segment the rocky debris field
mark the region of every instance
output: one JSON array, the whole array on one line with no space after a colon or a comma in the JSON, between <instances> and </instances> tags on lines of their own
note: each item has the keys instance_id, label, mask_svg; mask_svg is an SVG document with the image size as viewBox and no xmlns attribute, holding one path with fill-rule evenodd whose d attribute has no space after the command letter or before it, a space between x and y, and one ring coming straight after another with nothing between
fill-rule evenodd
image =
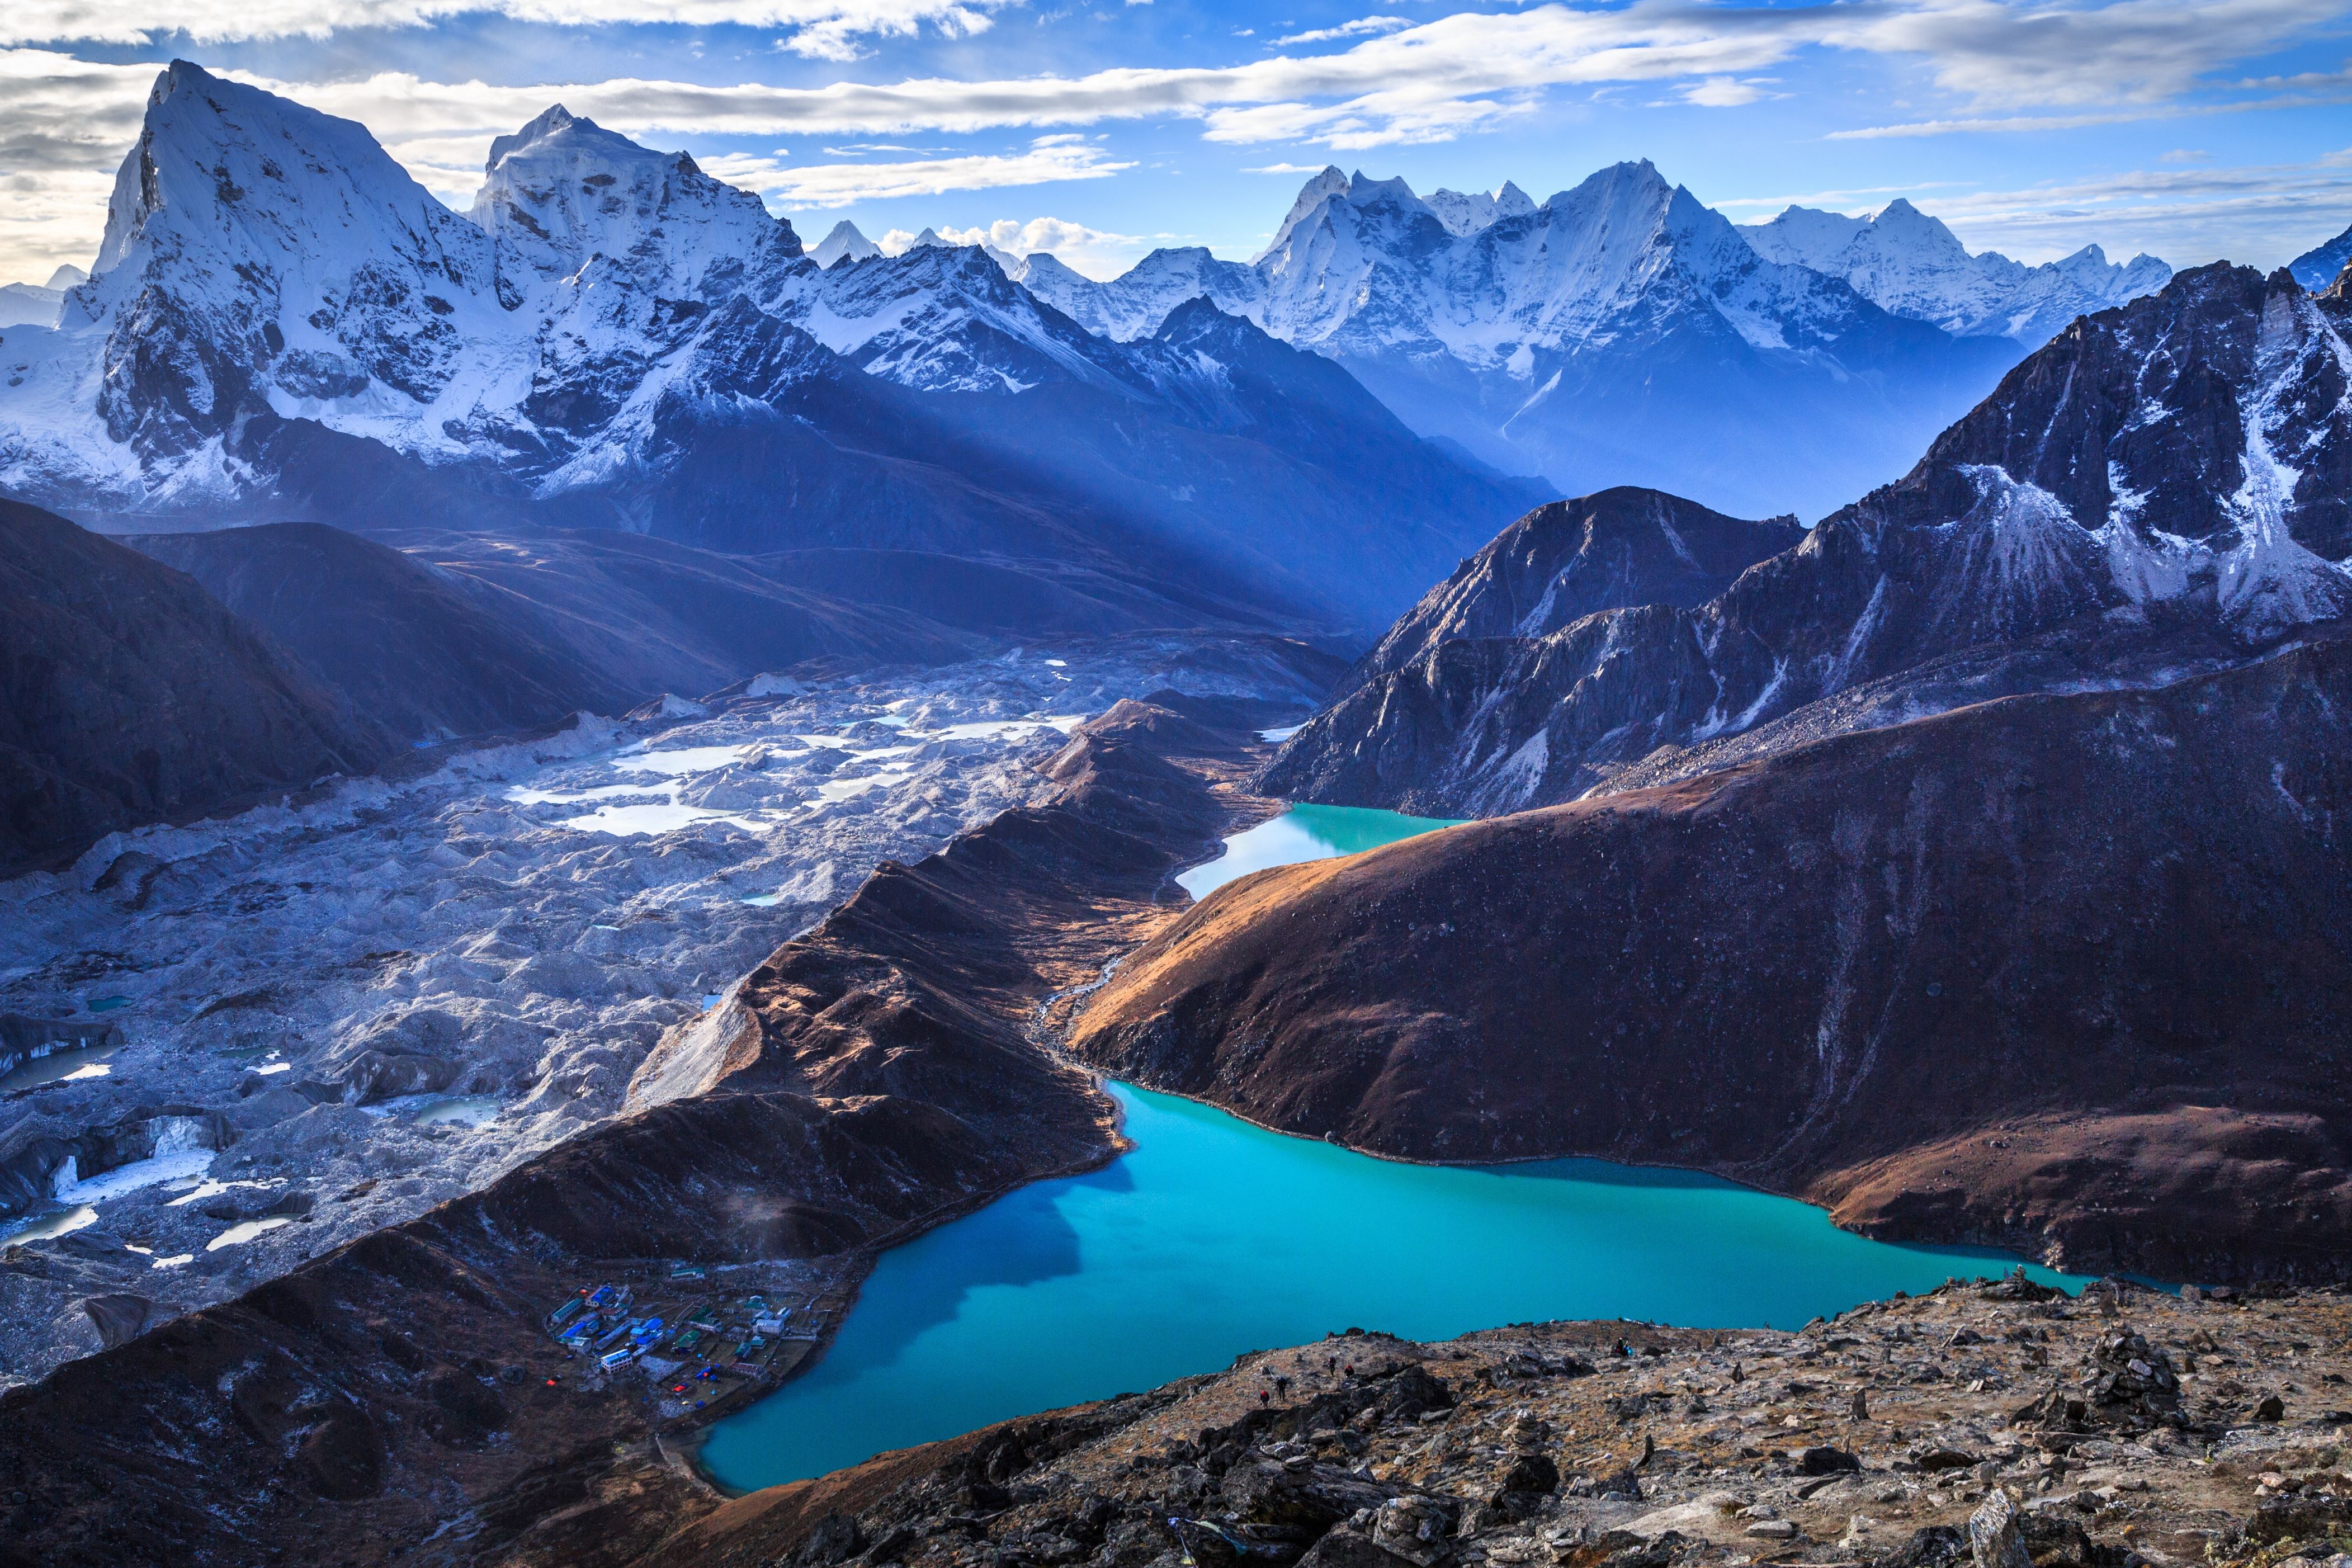
<instances>
[{"instance_id":1,"label":"rocky debris field","mask_svg":"<svg viewBox=\"0 0 2352 1568\"><path fill-rule=\"evenodd\" d=\"M793 1310L783 1329L824 1336L880 1252L1031 1180L1098 1167L1118 1150L1115 1108L1087 1074L1044 1047L1053 1012L1182 899L1170 877L1265 805L1240 790L1267 750L1255 735L1297 711L1287 697L1191 696L1169 688L1092 717L1039 768L1051 791L909 864L887 860L814 928L781 946L691 1026L671 1029L639 1070L621 1113L520 1163L487 1184L0 1394L0 1568L128 1568L139 1564L498 1564L499 1568L618 1568L723 1501L685 1462L695 1431L785 1373L783 1342L759 1371L688 1401L684 1363L607 1371L551 1335L552 1309L601 1284L625 1288L666 1324L714 1312L763 1338L747 1295ZM1192 685L1215 685L1237 668L1222 655L1173 672ZM1291 644L1249 656L1292 661L1316 679L1328 660ZM649 1334L635 1310L621 1321L631 1340Z\"/></svg>"},{"instance_id":2,"label":"rocky debris field","mask_svg":"<svg viewBox=\"0 0 2352 1568\"><path fill-rule=\"evenodd\" d=\"M2019 1279L1949 1283L1927 1296L1868 1304L1797 1332L1680 1331L1631 1323L1519 1324L1425 1345L1350 1328L1315 1344L1244 1355L1225 1372L984 1430L734 1500L643 1560L664 1568L1740 1568L1750 1563L1870 1563L1890 1568L2158 1568L2194 1563L2259 1568L2352 1564L2352 1299L2340 1290L2249 1299L2100 1282L2074 1300Z\"/></svg>"},{"instance_id":3,"label":"rocky debris field","mask_svg":"<svg viewBox=\"0 0 2352 1568\"><path fill-rule=\"evenodd\" d=\"M67 871L0 883L0 1380L18 1383L469 1190L621 1112L632 1076L667 1030L698 1018L778 945L808 928L886 861L908 861L1056 786L1036 768L1082 717L1167 685L1311 703L1297 670L1248 639L1113 638L944 668L815 679L765 676L699 702L670 698L629 716L420 762L404 777L364 780L226 819L110 837Z\"/></svg>"}]
</instances>

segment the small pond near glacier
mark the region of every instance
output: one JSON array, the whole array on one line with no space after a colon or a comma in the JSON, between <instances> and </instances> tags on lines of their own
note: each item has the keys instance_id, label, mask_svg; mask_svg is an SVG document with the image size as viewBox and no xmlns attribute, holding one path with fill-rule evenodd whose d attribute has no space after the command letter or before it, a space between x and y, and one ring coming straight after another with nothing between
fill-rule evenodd
<instances>
[{"instance_id":1,"label":"small pond near glacier","mask_svg":"<svg viewBox=\"0 0 2352 1568\"><path fill-rule=\"evenodd\" d=\"M1276 816L1244 831L1226 837L1224 854L1180 874L1175 879L1197 902L1215 889L1251 872L1277 866L1355 854L1460 823L1448 820L1413 816L1379 809L1297 804Z\"/></svg>"}]
</instances>

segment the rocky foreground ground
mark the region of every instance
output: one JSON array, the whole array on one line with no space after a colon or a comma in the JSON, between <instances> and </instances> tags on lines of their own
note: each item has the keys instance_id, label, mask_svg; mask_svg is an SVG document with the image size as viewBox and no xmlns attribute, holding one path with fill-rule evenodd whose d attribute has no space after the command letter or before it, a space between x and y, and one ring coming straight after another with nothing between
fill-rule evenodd
<instances>
[{"instance_id":1,"label":"rocky foreground ground","mask_svg":"<svg viewBox=\"0 0 2352 1568\"><path fill-rule=\"evenodd\" d=\"M1796 1332L1678 1331L1630 1323L1518 1324L1428 1345L1351 1329L1315 1344L1244 1355L1227 1371L979 1432L734 1500L642 1560L650 1567L1239 1568L1731 1567L1753 1563L1872 1563L1892 1568L2159 1568L2200 1562L2239 1568L2352 1568L2351 1294L2178 1296L2106 1282L2073 1300L2021 1280L1950 1282L1930 1295L1865 1305Z\"/></svg>"}]
</instances>

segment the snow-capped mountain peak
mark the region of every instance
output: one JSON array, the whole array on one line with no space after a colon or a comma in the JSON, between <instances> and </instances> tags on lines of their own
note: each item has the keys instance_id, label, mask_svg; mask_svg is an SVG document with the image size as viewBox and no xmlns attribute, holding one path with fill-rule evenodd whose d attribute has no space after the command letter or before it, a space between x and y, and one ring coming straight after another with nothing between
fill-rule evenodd
<instances>
[{"instance_id":1,"label":"snow-capped mountain peak","mask_svg":"<svg viewBox=\"0 0 2352 1568\"><path fill-rule=\"evenodd\" d=\"M1222 311L1264 325L1266 294L1264 278L1254 267L1217 258L1203 247L1156 249L1113 283L1100 283L1073 270L1047 252L1030 255L1018 279L1029 290L1096 333L1123 342L1151 336L1177 306L1194 298L1207 298Z\"/></svg>"},{"instance_id":2,"label":"snow-capped mountain peak","mask_svg":"<svg viewBox=\"0 0 2352 1568\"><path fill-rule=\"evenodd\" d=\"M1994 251L1971 256L1948 226L1898 196L1874 216L1860 217L1792 206L1768 222L1741 228L1751 246L1769 259L1842 278L1880 307L1964 336L2002 336L2038 344L2079 315L2106 309L2160 289L2172 274L2164 263L2144 254L2121 266L2112 265L2095 245L2056 262L2029 268Z\"/></svg>"},{"instance_id":3,"label":"snow-capped mountain peak","mask_svg":"<svg viewBox=\"0 0 2352 1568\"><path fill-rule=\"evenodd\" d=\"M1298 225L1321 208L1324 203L1333 197L1344 197L1349 194L1349 180L1347 174L1335 165L1328 165L1306 183L1277 230L1272 242L1253 261L1261 261L1283 248Z\"/></svg>"},{"instance_id":4,"label":"snow-capped mountain peak","mask_svg":"<svg viewBox=\"0 0 2352 1568\"><path fill-rule=\"evenodd\" d=\"M851 221L845 219L838 222L819 244L806 253L820 268L829 268L840 260L858 261L881 255L879 247L864 235Z\"/></svg>"},{"instance_id":5,"label":"snow-capped mountain peak","mask_svg":"<svg viewBox=\"0 0 2352 1568\"><path fill-rule=\"evenodd\" d=\"M95 276L66 295L62 327L103 331L100 407L110 435L148 455L188 452L226 429L249 393L272 385L296 399L347 396L375 384L400 400L428 401L446 382L463 345L494 331L500 311L491 237L435 199L361 127L176 61L161 75L150 98L141 138L117 175Z\"/></svg>"},{"instance_id":6,"label":"snow-capped mountain peak","mask_svg":"<svg viewBox=\"0 0 2352 1568\"><path fill-rule=\"evenodd\" d=\"M676 295L731 293L744 274L768 269L801 253L789 224L770 215L756 195L705 175L688 154L656 152L555 105L514 134L496 138L469 216L496 239L509 278L570 279L594 256L624 266L639 288Z\"/></svg>"},{"instance_id":7,"label":"snow-capped mountain peak","mask_svg":"<svg viewBox=\"0 0 2352 1568\"><path fill-rule=\"evenodd\" d=\"M1496 191L1466 194L1442 188L1421 198L1453 235L1465 237L1503 218L1524 216L1535 210L1535 203L1514 184L1507 181Z\"/></svg>"}]
</instances>

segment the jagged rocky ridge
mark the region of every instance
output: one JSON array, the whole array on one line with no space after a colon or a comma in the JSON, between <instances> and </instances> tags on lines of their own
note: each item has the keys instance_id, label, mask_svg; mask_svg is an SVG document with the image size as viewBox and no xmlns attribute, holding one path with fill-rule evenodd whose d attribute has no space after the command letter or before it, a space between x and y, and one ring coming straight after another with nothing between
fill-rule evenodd
<instances>
[{"instance_id":1,"label":"jagged rocky ridge","mask_svg":"<svg viewBox=\"0 0 2352 1568\"><path fill-rule=\"evenodd\" d=\"M2351 1005L2352 640L2335 636L2158 689L2018 697L1811 744L1682 781L1451 828L1351 858L1283 867L1227 883L1121 964L1075 1026L1072 1050L1117 1077L1211 1100L1266 1126L1402 1157L1461 1163L1579 1155L1708 1169L1827 1206L1840 1223L1885 1238L2003 1246L2083 1271L2122 1268L2166 1279L2341 1278L2352 1261L2352 1114L2341 1020Z\"/></svg>"},{"instance_id":2,"label":"jagged rocky ridge","mask_svg":"<svg viewBox=\"0 0 2352 1568\"><path fill-rule=\"evenodd\" d=\"M0 487L117 528L299 518L356 527L559 524L618 528L740 552L859 546L1094 571L1136 584L1160 625L1314 620L1368 629L1390 617L1436 570L1537 492L1472 470L1416 438L1360 387L1334 385L1326 362L1267 341L1239 348L1258 380L1235 386L1222 358L1171 343L1115 344L1086 331L1013 281L980 249L929 246L822 268L756 197L555 108L496 143L469 218L440 205L362 129L179 62L159 77L140 140L118 178L96 276L68 294L58 328L12 328L0 343ZM1314 402L1333 440L1295 443L1286 405Z\"/></svg>"},{"instance_id":3,"label":"jagged rocky ridge","mask_svg":"<svg viewBox=\"0 0 2352 1568\"><path fill-rule=\"evenodd\" d=\"M2014 692L2160 681L2235 662L2352 609L2351 300L2338 290L2314 297L2287 276L2217 265L2180 275L2160 293L2082 321L2006 377L1996 394L1941 436L1911 474L1824 521L1793 549L1753 566L1717 598L1693 609L1658 605L1606 611L1543 636L1469 638L1406 647L1411 660L1371 668L1285 747L1264 781L1273 794L1449 816L1495 814L1685 775L1817 738Z\"/></svg>"},{"instance_id":4,"label":"jagged rocky ridge","mask_svg":"<svg viewBox=\"0 0 2352 1568\"><path fill-rule=\"evenodd\" d=\"M1629 482L1675 489L1716 508L1758 515L1790 509L1812 517L1897 472L1939 427L1983 395L2022 351L2006 338L1964 338L1881 307L1842 278L1766 258L1732 225L1644 163L1616 164L1537 205L1514 192L1475 201L1444 192L1434 207L1400 180L1376 181L1328 168L1307 184L1268 249L1246 267L1196 250L1159 251L1108 285L1031 257L1023 274L1029 289L1113 337L1148 331L1178 300L1198 295L1343 363L1417 431L1451 441L1509 472L1538 471L1569 494Z\"/></svg>"},{"instance_id":5,"label":"jagged rocky ridge","mask_svg":"<svg viewBox=\"0 0 2352 1568\"><path fill-rule=\"evenodd\" d=\"M1721 594L1747 567L1800 543L1805 532L1791 516L1758 522L1730 518L1664 492L1628 487L1549 504L1527 515L1460 565L1360 660L1349 685L1377 679L1412 664L1444 643L1456 640L1542 637L1598 611L1623 606L1658 605L1695 607Z\"/></svg>"}]
</instances>

